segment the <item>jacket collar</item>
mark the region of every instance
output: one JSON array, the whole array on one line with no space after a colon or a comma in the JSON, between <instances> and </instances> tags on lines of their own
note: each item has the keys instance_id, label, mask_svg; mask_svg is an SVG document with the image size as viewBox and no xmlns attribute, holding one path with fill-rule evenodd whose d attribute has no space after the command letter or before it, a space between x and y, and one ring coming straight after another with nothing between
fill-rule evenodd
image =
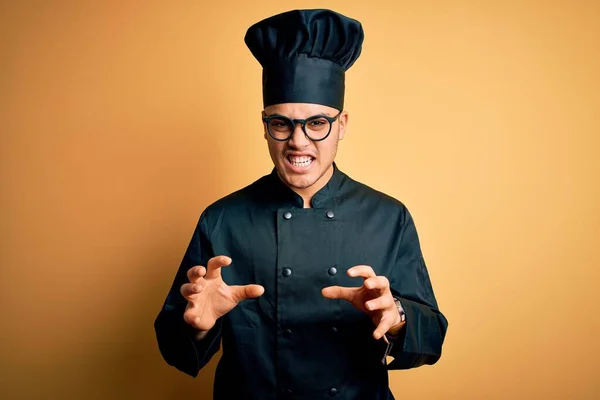
<instances>
[{"instance_id":1,"label":"jacket collar","mask_svg":"<svg viewBox=\"0 0 600 400\"><path fill-rule=\"evenodd\" d=\"M332 204L347 176L343 172L339 170L335 162L333 164L334 171L332 176L325 186L318 191L313 197L311 201L311 207L316 208L321 208ZM269 176L269 182L273 185L274 191L278 198L286 203L291 203L293 207L303 208L303 201L302 197L291 189L282 181L277 172L276 168L274 168Z\"/></svg>"}]
</instances>

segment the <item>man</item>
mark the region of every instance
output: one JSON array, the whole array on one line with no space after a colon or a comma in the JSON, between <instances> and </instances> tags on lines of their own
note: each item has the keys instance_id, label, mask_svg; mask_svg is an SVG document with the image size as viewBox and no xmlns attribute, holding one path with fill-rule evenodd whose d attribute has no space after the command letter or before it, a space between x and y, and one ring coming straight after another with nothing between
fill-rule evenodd
<instances>
[{"instance_id":1,"label":"man","mask_svg":"<svg viewBox=\"0 0 600 400\"><path fill-rule=\"evenodd\" d=\"M437 307L412 217L402 203L349 178L334 163L338 142L344 137L349 117L343 109L345 72L360 55L364 32L359 22L328 10L305 10L282 13L251 26L244 40L263 67L264 134L275 169L260 180L212 204L203 212L167 298L154 324L160 350L167 363L194 377L223 344L222 356L215 375L214 399L316 399L336 397L342 399L394 399L389 389L387 370L411 368L438 361L448 323ZM395 358L388 366L386 355Z\"/></svg>"}]
</instances>

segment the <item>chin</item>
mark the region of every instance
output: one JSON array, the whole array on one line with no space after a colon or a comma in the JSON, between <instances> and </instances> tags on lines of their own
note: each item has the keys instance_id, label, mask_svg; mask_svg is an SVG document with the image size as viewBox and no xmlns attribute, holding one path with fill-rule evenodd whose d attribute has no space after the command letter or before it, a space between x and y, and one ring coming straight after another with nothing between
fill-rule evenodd
<instances>
[{"instance_id":1,"label":"chin","mask_svg":"<svg viewBox=\"0 0 600 400\"><path fill-rule=\"evenodd\" d=\"M288 186L298 189L305 189L310 187L315 184L318 180L320 176L318 169L313 170L308 173L299 174L289 170L286 165L282 165L279 169L279 174L283 179Z\"/></svg>"},{"instance_id":2,"label":"chin","mask_svg":"<svg viewBox=\"0 0 600 400\"><path fill-rule=\"evenodd\" d=\"M286 180L289 186L298 189L306 189L310 187L315 184L317 180L316 178L302 177L290 177L288 176Z\"/></svg>"}]
</instances>

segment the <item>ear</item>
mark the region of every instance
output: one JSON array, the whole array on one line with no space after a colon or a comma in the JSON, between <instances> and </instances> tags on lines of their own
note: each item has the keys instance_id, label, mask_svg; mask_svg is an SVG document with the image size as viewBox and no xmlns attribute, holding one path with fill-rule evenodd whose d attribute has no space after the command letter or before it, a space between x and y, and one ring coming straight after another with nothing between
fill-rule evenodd
<instances>
[{"instance_id":1,"label":"ear","mask_svg":"<svg viewBox=\"0 0 600 400\"><path fill-rule=\"evenodd\" d=\"M261 123L263 127L264 134L263 136L265 140L268 140L268 134L266 125L263 120L263 119L266 115L265 111L263 110L261 113Z\"/></svg>"},{"instance_id":2,"label":"ear","mask_svg":"<svg viewBox=\"0 0 600 400\"><path fill-rule=\"evenodd\" d=\"M339 131L338 140L342 140L345 136L349 115L347 111L342 111L338 119L339 125Z\"/></svg>"}]
</instances>

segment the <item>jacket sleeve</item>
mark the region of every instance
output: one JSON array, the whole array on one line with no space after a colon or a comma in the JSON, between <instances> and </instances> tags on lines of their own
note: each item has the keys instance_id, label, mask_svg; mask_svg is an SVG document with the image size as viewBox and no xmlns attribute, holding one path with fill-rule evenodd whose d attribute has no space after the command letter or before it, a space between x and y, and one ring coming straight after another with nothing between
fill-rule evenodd
<instances>
[{"instance_id":1,"label":"jacket sleeve","mask_svg":"<svg viewBox=\"0 0 600 400\"><path fill-rule=\"evenodd\" d=\"M413 219L408 210L403 206L402 219L399 240L399 248L397 260L390 277L390 286L393 295L399 299L406 314L406 324L398 338L394 340L390 354L395 359L388 365L388 369L406 369L418 367L425 364L434 364L441 356L443 343L449 322L439 310L434 294L425 262L421 250L417 232Z\"/></svg>"},{"instance_id":2,"label":"jacket sleeve","mask_svg":"<svg viewBox=\"0 0 600 400\"><path fill-rule=\"evenodd\" d=\"M203 339L199 341L195 339L195 330L183 320L183 315L186 307L187 301L180 292L181 286L188 281L186 272L195 265L206 265L212 254L208 237L206 223L206 215L203 213L193 235L162 308L155 321L154 326L159 349L164 360L170 365L191 376L196 377L200 369L205 366L219 349L221 336L221 319L215 325Z\"/></svg>"}]
</instances>

